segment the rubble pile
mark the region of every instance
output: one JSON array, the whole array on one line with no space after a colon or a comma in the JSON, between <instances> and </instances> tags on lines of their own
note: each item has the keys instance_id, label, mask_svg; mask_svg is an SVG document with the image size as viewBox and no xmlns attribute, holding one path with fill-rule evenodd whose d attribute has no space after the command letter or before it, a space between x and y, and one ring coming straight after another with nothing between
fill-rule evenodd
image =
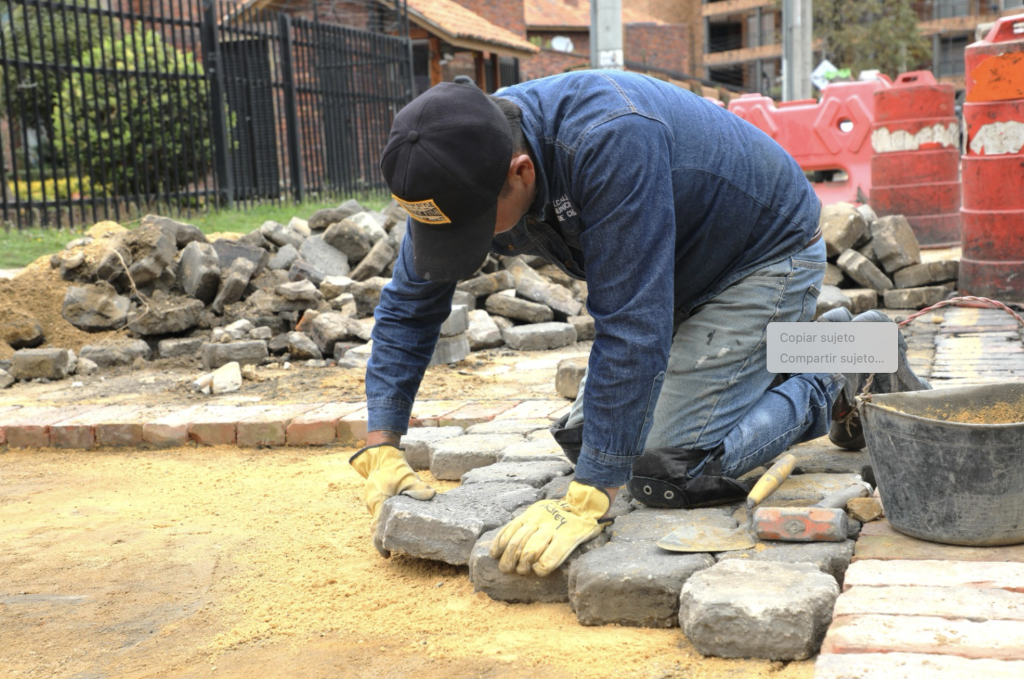
<instances>
[{"instance_id":1,"label":"rubble pile","mask_svg":"<svg viewBox=\"0 0 1024 679\"><path fill-rule=\"evenodd\" d=\"M818 298L816 316L839 307L846 307L855 315L873 308L921 309L943 300L956 291L959 268L959 260L922 262L919 244L907 219L902 214L878 218L868 205L855 206L847 202L823 207L820 223L827 250L828 262L821 293Z\"/></svg>"},{"instance_id":2,"label":"rubble pile","mask_svg":"<svg viewBox=\"0 0 1024 679\"><path fill-rule=\"evenodd\" d=\"M407 213L394 201L382 212L367 210L353 199L335 208L317 211L307 220L295 217L287 224L269 221L242 237L209 239L197 227L150 214L132 231L111 223L71 242L49 262L70 284L60 314L72 326L92 334L127 328L127 338L82 346L78 352L44 345L42 329L28 314L4 320L3 337L18 352L10 361L0 361L0 386L17 380L60 379L78 371L144 363L156 359L196 360L209 372L233 363L239 367L302 362L311 367L339 366L363 369L369 357L374 310L390 277L406 230ZM474 351L506 346L517 351L557 349L594 336L594 323L585 310L587 287L537 257L489 257L475 277L458 283L451 314L443 324L430 365L456 363ZM217 392L212 372L196 380L196 390Z\"/></svg>"}]
</instances>

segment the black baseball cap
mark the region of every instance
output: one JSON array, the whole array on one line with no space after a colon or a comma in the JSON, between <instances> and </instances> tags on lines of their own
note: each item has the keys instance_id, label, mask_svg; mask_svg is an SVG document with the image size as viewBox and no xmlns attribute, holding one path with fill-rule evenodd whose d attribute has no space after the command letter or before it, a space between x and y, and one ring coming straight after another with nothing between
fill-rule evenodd
<instances>
[{"instance_id":1,"label":"black baseball cap","mask_svg":"<svg viewBox=\"0 0 1024 679\"><path fill-rule=\"evenodd\" d=\"M452 83L440 83L419 96L396 115L380 164L385 179L394 198L410 213L415 272L421 278L433 281L457 281L471 276L483 264L493 238L497 213L497 201L508 172L513 150L510 126L500 108L475 86Z\"/></svg>"}]
</instances>

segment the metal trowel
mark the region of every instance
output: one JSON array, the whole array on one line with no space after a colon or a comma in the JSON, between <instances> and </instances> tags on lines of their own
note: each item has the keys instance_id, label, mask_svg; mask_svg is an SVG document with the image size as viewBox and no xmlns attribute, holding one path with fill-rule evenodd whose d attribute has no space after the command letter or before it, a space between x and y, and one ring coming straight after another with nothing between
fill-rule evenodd
<instances>
[{"instance_id":1,"label":"metal trowel","mask_svg":"<svg viewBox=\"0 0 1024 679\"><path fill-rule=\"evenodd\" d=\"M756 483L747 497L747 519L742 526L731 529L716 527L686 526L675 530L656 542L657 546L668 551L678 552L701 553L733 551L754 548L756 541L751 533L754 508L778 489L791 473L797 461L793 454L786 454L777 461Z\"/></svg>"}]
</instances>

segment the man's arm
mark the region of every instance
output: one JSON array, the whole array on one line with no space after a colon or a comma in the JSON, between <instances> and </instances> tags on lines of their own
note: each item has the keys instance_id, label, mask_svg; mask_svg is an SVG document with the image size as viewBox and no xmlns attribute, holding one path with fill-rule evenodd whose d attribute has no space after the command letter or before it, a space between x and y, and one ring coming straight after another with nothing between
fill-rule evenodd
<instances>
[{"instance_id":1,"label":"man's arm","mask_svg":"<svg viewBox=\"0 0 1024 679\"><path fill-rule=\"evenodd\" d=\"M366 374L366 392L368 411L368 430L375 433L389 432L399 438L407 431L414 400L438 339L440 327L450 314L455 283L435 283L418 278L413 270L412 230L408 229L400 248L391 283L385 287L375 313L375 323L372 334L373 348Z\"/></svg>"},{"instance_id":2,"label":"man's arm","mask_svg":"<svg viewBox=\"0 0 1024 679\"><path fill-rule=\"evenodd\" d=\"M590 356L584 407L584 440L576 471L576 479L599 487L621 487L631 476L632 463L642 454L664 378L673 329L676 226L671 164L672 133L662 122L629 114L594 127L578 146L573 169L573 191L585 226L581 236L588 283L588 310L595 320L596 338Z\"/></svg>"}]
</instances>

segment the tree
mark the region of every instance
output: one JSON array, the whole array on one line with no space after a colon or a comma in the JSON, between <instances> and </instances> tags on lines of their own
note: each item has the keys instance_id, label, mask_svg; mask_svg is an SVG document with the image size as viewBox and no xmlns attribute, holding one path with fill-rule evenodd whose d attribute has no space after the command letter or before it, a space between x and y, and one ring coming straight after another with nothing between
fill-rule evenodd
<instances>
[{"instance_id":1,"label":"tree","mask_svg":"<svg viewBox=\"0 0 1024 679\"><path fill-rule=\"evenodd\" d=\"M60 106L54 108L54 140L57 151L66 155L66 159L95 182L120 195L127 195L177 190L205 176L211 166L212 150L208 112L209 103L203 69L192 53L179 50L165 41L161 35L140 26L120 39L105 38L102 43L82 53L74 65L72 75L65 80L59 96Z\"/></svg>"},{"instance_id":2,"label":"tree","mask_svg":"<svg viewBox=\"0 0 1024 679\"><path fill-rule=\"evenodd\" d=\"M23 3L10 3L11 12L0 30L0 56L3 60L0 70L0 112L17 120L22 129L34 129L52 138L51 118L54 101L67 75L67 66L83 52L104 37L120 33L119 22L82 10L99 6L95 0L63 0L63 7L53 10Z\"/></svg>"},{"instance_id":3,"label":"tree","mask_svg":"<svg viewBox=\"0 0 1024 679\"><path fill-rule=\"evenodd\" d=\"M891 77L907 71L931 67L931 44L917 29L918 18L910 0L814 0L815 37L821 39L823 56L840 68L849 68L856 79L861 70L876 69Z\"/></svg>"}]
</instances>

